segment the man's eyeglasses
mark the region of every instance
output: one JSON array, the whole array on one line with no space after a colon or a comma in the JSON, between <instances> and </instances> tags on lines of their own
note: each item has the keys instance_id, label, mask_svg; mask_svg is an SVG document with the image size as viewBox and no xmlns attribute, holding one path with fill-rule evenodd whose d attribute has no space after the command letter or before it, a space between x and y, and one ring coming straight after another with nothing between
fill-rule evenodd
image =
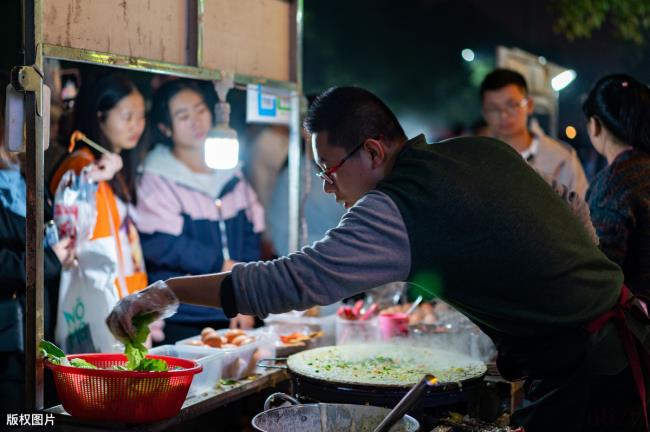
<instances>
[{"instance_id":1,"label":"man's eyeglasses","mask_svg":"<svg viewBox=\"0 0 650 432\"><path fill-rule=\"evenodd\" d=\"M336 165L325 170L319 168L319 171L315 173L319 178L325 181L329 184L333 184L334 180L332 179L331 175L335 173L344 163L347 160L355 153L362 148L365 142L365 141L357 146L351 151Z\"/></svg>"},{"instance_id":2,"label":"man's eyeglasses","mask_svg":"<svg viewBox=\"0 0 650 432\"><path fill-rule=\"evenodd\" d=\"M528 105L528 98L523 98L518 102L510 101L503 107L494 106L490 106L486 107L483 111L487 117L492 117L496 118L500 116L502 112L505 112L508 116L512 116L518 113L518 111Z\"/></svg>"}]
</instances>

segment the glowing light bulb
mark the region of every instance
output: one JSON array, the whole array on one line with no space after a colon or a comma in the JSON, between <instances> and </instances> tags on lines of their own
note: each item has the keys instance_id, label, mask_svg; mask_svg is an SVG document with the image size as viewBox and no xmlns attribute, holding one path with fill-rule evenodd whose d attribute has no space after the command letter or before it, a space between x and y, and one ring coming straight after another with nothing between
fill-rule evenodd
<instances>
[{"instance_id":1,"label":"glowing light bulb","mask_svg":"<svg viewBox=\"0 0 650 432\"><path fill-rule=\"evenodd\" d=\"M475 54L473 50L466 48L461 51L461 55L464 60L468 62L470 62L474 60L475 58Z\"/></svg>"},{"instance_id":2,"label":"glowing light bulb","mask_svg":"<svg viewBox=\"0 0 650 432\"><path fill-rule=\"evenodd\" d=\"M237 166L239 159L239 143L236 131L226 125L219 124L210 131L205 141L204 148L204 156L206 165L213 169L231 169Z\"/></svg>"},{"instance_id":3,"label":"glowing light bulb","mask_svg":"<svg viewBox=\"0 0 650 432\"><path fill-rule=\"evenodd\" d=\"M577 132L576 128L570 125L565 128L565 134L569 139L573 139L577 136Z\"/></svg>"},{"instance_id":4,"label":"glowing light bulb","mask_svg":"<svg viewBox=\"0 0 650 432\"><path fill-rule=\"evenodd\" d=\"M566 70L552 78L551 83L552 88L556 91L560 91L570 84L577 76L576 72L573 70Z\"/></svg>"}]
</instances>

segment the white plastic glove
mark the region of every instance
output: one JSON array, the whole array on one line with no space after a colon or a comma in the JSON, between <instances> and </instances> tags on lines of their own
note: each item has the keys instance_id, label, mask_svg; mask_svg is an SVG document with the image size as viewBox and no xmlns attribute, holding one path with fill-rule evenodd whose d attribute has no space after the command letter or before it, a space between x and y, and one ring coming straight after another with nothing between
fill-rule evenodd
<instances>
[{"instance_id":1,"label":"white plastic glove","mask_svg":"<svg viewBox=\"0 0 650 432\"><path fill-rule=\"evenodd\" d=\"M177 311L179 304L179 300L172 290L162 281L158 281L148 287L140 291L123 298L117 303L109 315L106 319L106 323L114 336L119 340L124 342L135 338L135 330L132 324L132 320L135 316L153 314L155 320L166 318L171 316Z\"/></svg>"}]
</instances>

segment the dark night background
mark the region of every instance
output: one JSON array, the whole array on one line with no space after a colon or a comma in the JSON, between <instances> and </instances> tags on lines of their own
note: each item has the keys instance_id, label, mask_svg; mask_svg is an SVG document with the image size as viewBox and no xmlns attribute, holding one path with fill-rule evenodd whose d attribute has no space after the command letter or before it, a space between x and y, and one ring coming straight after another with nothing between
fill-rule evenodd
<instances>
[{"instance_id":1,"label":"dark night background","mask_svg":"<svg viewBox=\"0 0 650 432\"><path fill-rule=\"evenodd\" d=\"M303 66L304 90L306 94L318 93L330 86L355 84L369 88L385 100L396 111L410 136L423 131L429 139L435 139L446 133L456 123L468 125L480 117L478 87L481 79L495 64L495 52L498 45L517 47L577 72L577 79L560 93L560 139L567 124L576 125L579 136L571 142L583 158L592 151L584 133L580 103L595 80L604 74L616 72L629 73L646 82L650 81L650 36L646 31L644 44L640 45L616 37L613 24L608 22L588 39L570 41L552 29L558 15L553 6L557 0L304 0L304 35ZM13 65L20 63L20 1L6 1L2 1L3 24L0 28L3 44L2 69L6 71ZM461 59L460 51L470 47L476 54L476 60L470 64Z\"/></svg>"},{"instance_id":2,"label":"dark night background","mask_svg":"<svg viewBox=\"0 0 650 432\"><path fill-rule=\"evenodd\" d=\"M608 22L588 40L569 41L552 30L556 15L550 0L418 0L402 1L378 0L306 0L305 4L304 35L304 89L306 93L316 93L332 85L353 84L367 87L386 100L397 113L410 135L423 131L431 139L444 133L444 129L457 122L468 124L479 117L478 85L485 72L495 65L496 45L520 48L577 72L577 79L561 92L559 129L561 139L566 125L573 124L578 128L578 137L571 143L577 147L589 147L584 138L583 120L580 108L582 99L596 79L607 73L625 72L647 82L650 72L649 37L642 47L614 36L613 26ZM477 59L472 66L462 59L460 53L463 48L473 49Z\"/></svg>"}]
</instances>

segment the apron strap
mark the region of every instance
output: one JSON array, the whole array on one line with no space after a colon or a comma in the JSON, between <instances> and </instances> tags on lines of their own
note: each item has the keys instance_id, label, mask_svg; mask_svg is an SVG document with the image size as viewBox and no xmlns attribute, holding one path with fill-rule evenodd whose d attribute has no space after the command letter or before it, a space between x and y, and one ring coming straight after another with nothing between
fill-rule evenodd
<instances>
[{"instance_id":1,"label":"apron strap","mask_svg":"<svg viewBox=\"0 0 650 432\"><path fill-rule=\"evenodd\" d=\"M650 431L647 408L646 397L646 390L643 371L641 365L641 361L634 334L631 330L627 322L625 315L625 311L631 309L633 296L627 287L623 284L618 302L614 308L600 315L591 321L586 326L586 330L591 334L595 333L601 329L606 323L613 319L627 355L629 364L641 403L645 427L645 431ZM643 356L647 367L650 361L645 350Z\"/></svg>"}]
</instances>

